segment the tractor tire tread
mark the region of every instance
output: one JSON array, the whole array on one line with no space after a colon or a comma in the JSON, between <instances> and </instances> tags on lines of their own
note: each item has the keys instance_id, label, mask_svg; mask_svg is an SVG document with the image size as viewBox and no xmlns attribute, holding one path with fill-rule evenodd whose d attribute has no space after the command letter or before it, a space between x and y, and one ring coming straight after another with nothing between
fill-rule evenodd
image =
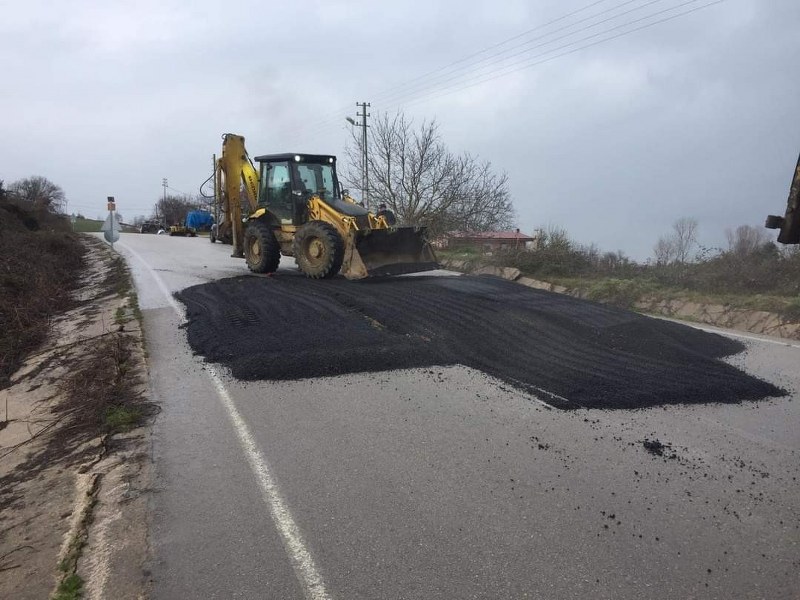
<instances>
[{"instance_id":1,"label":"tractor tire tread","mask_svg":"<svg viewBox=\"0 0 800 600\"><path fill-rule=\"evenodd\" d=\"M268 225L261 221L253 221L247 225L244 235L244 245L246 262L249 270L256 273L270 273L275 272L278 268L280 260L280 246L274 234ZM254 236L258 236L262 250L259 257L252 256L250 252L251 243Z\"/></svg>"},{"instance_id":2,"label":"tractor tire tread","mask_svg":"<svg viewBox=\"0 0 800 600\"><path fill-rule=\"evenodd\" d=\"M308 277L314 279L323 279L333 277L339 273L344 259L344 243L338 231L329 223L317 220L308 222L300 228L294 236L293 245L293 254L300 270ZM317 237L322 241L326 251L326 259L323 264L315 266L308 261L303 251L304 241L310 237Z\"/></svg>"}]
</instances>

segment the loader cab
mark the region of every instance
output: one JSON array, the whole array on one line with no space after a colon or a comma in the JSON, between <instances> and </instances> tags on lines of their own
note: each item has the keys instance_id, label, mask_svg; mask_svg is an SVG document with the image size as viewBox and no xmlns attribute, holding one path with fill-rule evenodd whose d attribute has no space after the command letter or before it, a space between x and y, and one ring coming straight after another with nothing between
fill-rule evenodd
<instances>
[{"instance_id":1,"label":"loader cab","mask_svg":"<svg viewBox=\"0 0 800 600\"><path fill-rule=\"evenodd\" d=\"M265 207L280 220L282 225L300 225L307 220L307 201L314 192L325 201L330 203L339 200L339 186L336 174L336 158L331 156L300 154L277 154L256 157L260 170L259 206Z\"/></svg>"},{"instance_id":2,"label":"loader cab","mask_svg":"<svg viewBox=\"0 0 800 600\"><path fill-rule=\"evenodd\" d=\"M364 216L369 212L362 207L343 200L336 170L336 158L332 156L287 153L259 156L254 159L259 163L259 178L260 184L258 205L267 208L279 221L281 225L301 225L307 221L307 204L310 197L315 194L342 214L353 216Z\"/></svg>"}]
</instances>

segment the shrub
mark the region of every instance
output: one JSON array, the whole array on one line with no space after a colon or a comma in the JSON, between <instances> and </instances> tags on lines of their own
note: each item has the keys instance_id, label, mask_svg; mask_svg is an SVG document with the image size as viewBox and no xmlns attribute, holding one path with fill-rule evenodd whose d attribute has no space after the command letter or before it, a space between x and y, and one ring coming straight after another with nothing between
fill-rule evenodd
<instances>
[{"instance_id":1,"label":"shrub","mask_svg":"<svg viewBox=\"0 0 800 600\"><path fill-rule=\"evenodd\" d=\"M51 316L60 311L69 303L70 293L76 284L83 260L84 249L75 235L67 232L69 224L65 218L40 210L29 210L0 196L0 254L3 258L0 270L0 390L7 385L9 376L18 368L25 356L43 341L49 328Z\"/></svg>"},{"instance_id":2,"label":"shrub","mask_svg":"<svg viewBox=\"0 0 800 600\"><path fill-rule=\"evenodd\" d=\"M588 299L598 301L618 307L627 309L631 308L645 295L652 290L653 286L644 280L618 279L610 278L601 280L591 285L587 291L586 296Z\"/></svg>"}]
</instances>

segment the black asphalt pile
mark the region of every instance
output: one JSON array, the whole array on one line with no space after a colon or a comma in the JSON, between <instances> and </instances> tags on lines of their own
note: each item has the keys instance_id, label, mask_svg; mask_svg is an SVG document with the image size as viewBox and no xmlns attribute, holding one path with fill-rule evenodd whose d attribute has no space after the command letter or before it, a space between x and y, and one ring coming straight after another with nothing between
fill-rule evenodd
<instances>
[{"instance_id":1,"label":"black asphalt pile","mask_svg":"<svg viewBox=\"0 0 800 600\"><path fill-rule=\"evenodd\" d=\"M280 272L273 277L246 277L222 280L189 288L176 295L187 307L189 344L208 361L226 365L236 378L248 380L284 380L403 368L459 364L473 367L534 394L560 408L628 409L679 403L730 403L783 395L779 388L746 374L718 359L742 351L744 346L728 338L587 301L530 288L492 277L410 277L352 282L341 279L311 281L298 274Z\"/></svg>"}]
</instances>

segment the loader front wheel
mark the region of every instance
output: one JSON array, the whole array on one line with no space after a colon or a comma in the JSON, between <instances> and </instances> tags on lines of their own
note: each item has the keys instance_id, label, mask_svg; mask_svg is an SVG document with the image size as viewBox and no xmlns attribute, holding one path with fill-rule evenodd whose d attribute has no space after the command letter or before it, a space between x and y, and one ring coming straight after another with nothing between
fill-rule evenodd
<instances>
[{"instance_id":1,"label":"loader front wheel","mask_svg":"<svg viewBox=\"0 0 800 600\"><path fill-rule=\"evenodd\" d=\"M344 256L344 244L340 235L333 226L322 221L310 221L298 230L294 237L293 244L293 254L300 269L307 277L315 279L329 278L335 276L341 268Z\"/></svg>"},{"instance_id":2,"label":"loader front wheel","mask_svg":"<svg viewBox=\"0 0 800 600\"><path fill-rule=\"evenodd\" d=\"M246 262L249 269L256 273L271 273L277 270L280 259L280 247L272 231L266 223L259 221L254 221L247 225L244 236L244 249Z\"/></svg>"}]
</instances>

